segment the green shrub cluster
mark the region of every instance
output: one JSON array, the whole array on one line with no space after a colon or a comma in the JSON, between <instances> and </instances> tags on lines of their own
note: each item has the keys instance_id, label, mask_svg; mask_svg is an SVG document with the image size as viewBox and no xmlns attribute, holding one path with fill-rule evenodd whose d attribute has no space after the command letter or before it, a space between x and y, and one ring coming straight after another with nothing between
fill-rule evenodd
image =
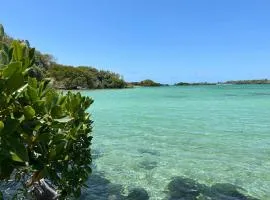
<instances>
[{"instance_id":1,"label":"green shrub cluster","mask_svg":"<svg viewBox=\"0 0 270 200\"><path fill-rule=\"evenodd\" d=\"M87 97L83 97L80 93L75 94L70 92L64 95L56 91L52 88L49 80L45 80L39 81L35 78L30 77L29 74L35 65L35 48L30 48L28 42L15 40L10 44L5 42L4 28L0 25L0 180L12 180L18 182L22 182L23 187L32 188L33 184L43 178L49 180L57 189L62 198L69 196L79 196L81 189L91 172L91 153L90 148L92 136L90 134L92 129L90 116L85 110L92 104L93 100Z\"/></svg>"},{"instance_id":2,"label":"green shrub cluster","mask_svg":"<svg viewBox=\"0 0 270 200\"><path fill-rule=\"evenodd\" d=\"M136 86L151 87L162 86L162 84L160 83L154 82L153 80L147 79L139 82L132 82L129 84Z\"/></svg>"},{"instance_id":3,"label":"green shrub cluster","mask_svg":"<svg viewBox=\"0 0 270 200\"><path fill-rule=\"evenodd\" d=\"M67 89L93 89L116 88L125 88L127 85L125 81L119 76L121 75L108 71L100 70L90 67L84 67L82 66L78 67L66 66L54 63L50 67L47 72L47 76L54 79L54 85L56 88Z\"/></svg>"}]
</instances>

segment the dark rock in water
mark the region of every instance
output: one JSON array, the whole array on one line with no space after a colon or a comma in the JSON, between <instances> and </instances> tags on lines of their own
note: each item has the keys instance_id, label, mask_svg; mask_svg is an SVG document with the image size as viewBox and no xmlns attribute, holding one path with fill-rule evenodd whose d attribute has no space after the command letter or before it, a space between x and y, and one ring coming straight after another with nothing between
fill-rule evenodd
<instances>
[{"instance_id":1,"label":"dark rock in water","mask_svg":"<svg viewBox=\"0 0 270 200\"><path fill-rule=\"evenodd\" d=\"M146 190L142 188L135 188L133 189L132 189L126 198L126 200L148 200L149 198L149 196Z\"/></svg>"},{"instance_id":2,"label":"dark rock in water","mask_svg":"<svg viewBox=\"0 0 270 200\"><path fill-rule=\"evenodd\" d=\"M211 192L222 195L224 195L232 197L240 197L244 196L236 189L241 189L231 184L223 184L219 183L214 185L211 187Z\"/></svg>"},{"instance_id":3,"label":"dark rock in water","mask_svg":"<svg viewBox=\"0 0 270 200\"><path fill-rule=\"evenodd\" d=\"M243 190L243 189L237 186L230 184L219 184L221 183L216 184L211 187L205 186L207 185L200 184L193 180L188 178L178 177L176 177L172 179L172 180L168 185L169 195L168 199L171 200L194 200L198 199L205 200L259 200L257 199L252 197L246 196L237 190Z\"/></svg>"},{"instance_id":4,"label":"dark rock in water","mask_svg":"<svg viewBox=\"0 0 270 200\"><path fill-rule=\"evenodd\" d=\"M145 160L139 163L139 167L144 169L149 170L153 169L157 167L158 162L155 161Z\"/></svg>"},{"instance_id":5,"label":"dark rock in water","mask_svg":"<svg viewBox=\"0 0 270 200\"><path fill-rule=\"evenodd\" d=\"M87 184L88 188L85 189L82 194L80 198L82 200L90 199L99 200L123 200L124 198L125 197L121 195L121 191L123 190L122 185L116 184L111 183L108 179L104 178L102 174L92 174L86 184Z\"/></svg>"},{"instance_id":6,"label":"dark rock in water","mask_svg":"<svg viewBox=\"0 0 270 200\"><path fill-rule=\"evenodd\" d=\"M243 189L237 186L231 184L225 183L226 184L218 183L217 183L210 188L210 192L209 196L213 198L211 199L218 200L256 200L256 199L252 197L246 196L238 191L239 190L243 190Z\"/></svg>"},{"instance_id":7,"label":"dark rock in water","mask_svg":"<svg viewBox=\"0 0 270 200\"><path fill-rule=\"evenodd\" d=\"M142 154L147 154L155 156L159 156L160 154L158 151L149 149L141 148L143 149L138 149L138 152Z\"/></svg>"},{"instance_id":8,"label":"dark rock in water","mask_svg":"<svg viewBox=\"0 0 270 200\"><path fill-rule=\"evenodd\" d=\"M175 177L168 185L169 195L169 199L172 200L180 199L187 200L195 200L200 194L200 193L204 191L206 186L202 185L191 179L187 178L179 177Z\"/></svg>"}]
</instances>

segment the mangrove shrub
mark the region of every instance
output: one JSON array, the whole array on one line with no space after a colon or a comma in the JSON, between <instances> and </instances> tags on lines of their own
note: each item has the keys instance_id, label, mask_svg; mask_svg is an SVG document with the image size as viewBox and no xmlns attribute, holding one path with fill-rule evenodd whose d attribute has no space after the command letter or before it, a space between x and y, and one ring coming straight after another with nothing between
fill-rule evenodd
<instances>
[{"instance_id":1,"label":"mangrove shrub","mask_svg":"<svg viewBox=\"0 0 270 200\"><path fill-rule=\"evenodd\" d=\"M80 92L76 94L70 92L63 94L58 92L52 88L49 80L38 80L29 76L29 72L35 67L35 49L30 47L29 43L23 41L15 40L10 44L6 43L4 29L0 25L0 181L9 180L20 183L21 187L29 190L42 179L49 181L57 190L61 198L68 196L80 196L81 189L91 172L91 154L90 147L92 138L90 134L92 129L90 116L85 110L92 104L93 100L88 97L81 96Z\"/></svg>"}]
</instances>

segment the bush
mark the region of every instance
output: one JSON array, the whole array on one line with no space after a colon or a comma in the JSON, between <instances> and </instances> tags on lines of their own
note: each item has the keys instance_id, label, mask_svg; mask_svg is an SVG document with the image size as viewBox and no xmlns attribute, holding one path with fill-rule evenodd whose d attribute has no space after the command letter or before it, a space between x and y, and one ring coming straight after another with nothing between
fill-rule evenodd
<instances>
[{"instance_id":1,"label":"bush","mask_svg":"<svg viewBox=\"0 0 270 200\"><path fill-rule=\"evenodd\" d=\"M45 80L39 81L29 76L29 72L34 67L35 59L35 49L30 47L23 41L14 40L10 46L4 42L5 35L3 27L0 24L0 180L11 180L22 183L22 187L29 189L41 179L49 180L56 187L61 199L67 196L79 196L81 189L91 172L91 153L90 148L92 136L89 135L92 131L90 116L85 110L92 104L93 100L87 97L83 97L80 93L74 94L69 92L65 95L56 91L52 88L49 80Z\"/></svg>"}]
</instances>

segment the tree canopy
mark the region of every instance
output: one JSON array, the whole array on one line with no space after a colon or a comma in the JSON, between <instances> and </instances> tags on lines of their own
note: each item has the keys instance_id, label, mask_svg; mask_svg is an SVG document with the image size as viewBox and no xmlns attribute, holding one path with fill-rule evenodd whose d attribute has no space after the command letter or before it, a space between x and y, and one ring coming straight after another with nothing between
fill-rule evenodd
<instances>
[{"instance_id":1,"label":"tree canopy","mask_svg":"<svg viewBox=\"0 0 270 200\"><path fill-rule=\"evenodd\" d=\"M93 67L89 66L72 66L64 65L57 63L55 58L51 55L42 53L39 51L35 51L35 59L34 64L29 71L29 76L34 77L38 80L41 80L45 78L51 78L53 81L53 87L60 89L95 89L118 88L123 88L127 87L127 84L123 78L119 74L109 71L103 70L99 70ZM15 40L11 37L4 35L3 40L7 45L11 45L11 43ZM30 46L29 40L19 40L24 43L28 46Z\"/></svg>"},{"instance_id":2,"label":"tree canopy","mask_svg":"<svg viewBox=\"0 0 270 200\"><path fill-rule=\"evenodd\" d=\"M148 79L138 82L132 82L129 84L136 86L151 87L162 86L162 84L160 83L158 83L152 80Z\"/></svg>"},{"instance_id":3,"label":"tree canopy","mask_svg":"<svg viewBox=\"0 0 270 200\"><path fill-rule=\"evenodd\" d=\"M50 67L47 72L47 77L51 77L54 82L54 87L62 89L94 89L117 88L126 88L127 84L121 77L120 75L109 71L99 70L95 68L91 67L81 66L77 67L61 65L54 62Z\"/></svg>"}]
</instances>

